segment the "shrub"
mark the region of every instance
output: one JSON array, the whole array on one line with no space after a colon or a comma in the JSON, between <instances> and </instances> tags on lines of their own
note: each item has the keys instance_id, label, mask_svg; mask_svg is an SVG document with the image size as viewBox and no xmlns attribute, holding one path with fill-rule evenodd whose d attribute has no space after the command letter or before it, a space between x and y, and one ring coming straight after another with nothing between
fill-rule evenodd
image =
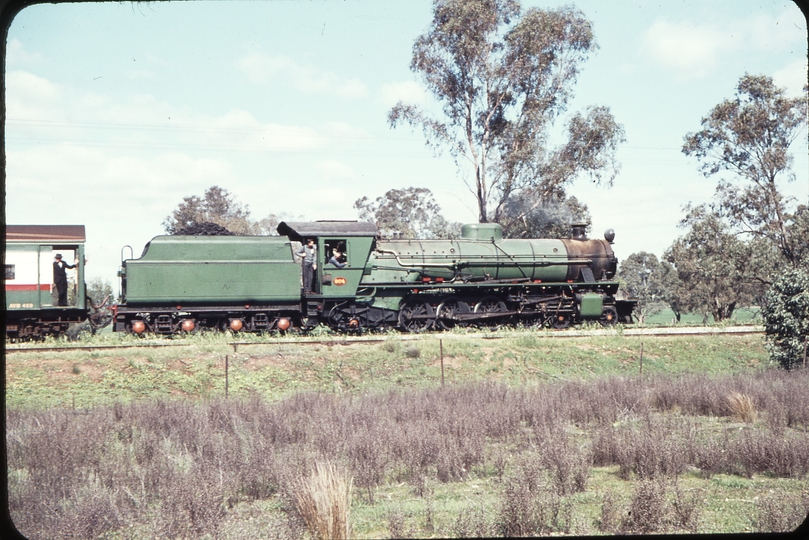
<instances>
[{"instance_id":1,"label":"shrub","mask_svg":"<svg viewBox=\"0 0 809 540\"><path fill-rule=\"evenodd\" d=\"M643 480L635 484L635 490L626 520L622 523L622 532L649 534L664 531L666 522L665 488L661 481Z\"/></svg>"},{"instance_id":2,"label":"shrub","mask_svg":"<svg viewBox=\"0 0 809 540\"><path fill-rule=\"evenodd\" d=\"M405 526L405 515L402 509L397 507L389 511L387 515L389 535L391 539L406 538L411 536Z\"/></svg>"},{"instance_id":3,"label":"shrub","mask_svg":"<svg viewBox=\"0 0 809 540\"><path fill-rule=\"evenodd\" d=\"M566 432L560 431L544 441L540 449L542 466L549 471L551 480L557 493L562 496L585 491L593 463L592 453L588 447L581 446L572 441Z\"/></svg>"},{"instance_id":4,"label":"shrub","mask_svg":"<svg viewBox=\"0 0 809 540\"><path fill-rule=\"evenodd\" d=\"M674 498L671 504L673 519L677 526L692 533L698 533L699 521L703 504L703 500L697 491L687 494L680 486L675 476L674 485Z\"/></svg>"},{"instance_id":5,"label":"shrub","mask_svg":"<svg viewBox=\"0 0 809 540\"><path fill-rule=\"evenodd\" d=\"M573 506L571 502L560 496L556 489L542 489L535 498L534 507L535 522L536 532L542 535L546 535L550 533L560 533L569 534L573 525Z\"/></svg>"},{"instance_id":6,"label":"shrub","mask_svg":"<svg viewBox=\"0 0 809 540\"><path fill-rule=\"evenodd\" d=\"M790 532L796 529L809 515L809 492L804 492L802 496L796 496L782 492L776 492L764 496L756 502L756 513L751 516L752 528L758 532Z\"/></svg>"},{"instance_id":7,"label":"shrub","mask_svg":"<svg viewBox=\"0 0 809 540\"><path fill-rule=\"evenodd\" d=\"M601 516L597 523L598 530L610 534L615 534L621 523L621 509L619 505L619 501L617 496L613 491L608 491L602 496Z\"/></svg>"},{"instance_id":8,"label":"shrub","mask_svg":"<svg viewBox=\"0 0 809 540\"><path fill-rule=\"evenodd\" d=\"M809 339L809 271L800 269L789 269L776 279L766 294L762 310L767 336L767 347L771 359L789 371L802 365L807 343Z\"/></svg>"},{"instance_id":9,"label":"shrub","mask_svg":"<svg viewBox=\"0 0 809 540\"><path fill-rule=\"evenodd\" d=\"M495 533L494 528L490 520L487 516L484 507L479 505L474 505L470 507L461 509L458 514L452 527L452 537L457 538L481 538L492 537Z\"/></svg>"},{"instance_id":10,"label":"shrub","mask_svg":"<svg viewBox=\"0 0 809 540\"><path fill-rule=\"evenodd\" d=\"M754 400L748 395L737 392L733 392L726 397L728 406L733 416L738 419L747 423L752 423L756 420L757 414L756 406Z\"/></svg>"},{"instance_id":11,"label":"shrub","mask_svg":"<svg viewBox=\"0 0 809 540\"><path fill-rule=\"evenodd\" d=\"M299 471L317 471L316 461L327 459L347 465L352 487L359 487L372 503L375 489L390 480L409 482L417 496L429 497L438 484L494 473L502 480L502 500L487 514L472 511L458 515L455 525L459 536L563 532L573 528L571 505L566 497L586 489L592 466L619 465L623 478L641 480L675 478L689 465L698 466L705 477L720 473L802 478L809 472L809 392L809 370L794 372L774 369L737 376L716 378L689 376L628 381L621 379L514 387L496 383L459 384L441 388L341 396L302 392L274 404L257 397L204 402L166 401L120 404L88 410L6 411L9 509L20 530L31 537L78 536L126 536L133 527L141 536L227 537L244 508L236 505L281 496L281 511L299 522L289 530L307 530L295 507L294 487L310 477L301 478ZM769 424L740 426L725 422L657 412L658 403L695 414L727 416L732 414L726 397L734 393L749 396ZM701 507L693 492L676 493L665 510L670 527L693 530ZM599 530L609 533L621 528L624 510L608 494L603 497ZM427 522L437 521L429 498ZM652 496L638 492L635 505ZM641 524L624 520L633 531Z\"/></svg>"},{"instance_id":12,"label":"shrub","mask_svg":"<svg viewBox=\"0 0 809 540\"><path fill-rule=\"evenodd\" d=\"M509 478L506 483L497 519L497 527L499 535L506 537L518 537L531 535L538 529L534 512L534 495L529 488L529 484L521 478Z\"/></svg>"},{"instance_id":13,"label":"shrub","mask_svg":"<svg viewBox=\"0 0 809 540\"><path fill-rule=\"evenodd\" d=\"M633 473L637 479L653 479L661 476L674 476L684 471L688 460L688 451L683 428L687 425L682 421L662 421L649 416L643 423L626 426L612 432L602 430L594 445L598 463L603 463L605 458L604 454L609 453L619 467L619 475L622 479L629 480Z\"/></svg>"},{"instance_id":14,"label":"shrub","mask_svg":"<svg viewBox=\"0 0 809 540\"><path fill-rule=\"evenodd\" d=\"M292 491L297 509L312 536L317 539L327 539L340 540L352 538L352 531L349 520L349 516L351 501L351 479L329 462L317 462L314 470L308 478L301 477L294 484Z\"/></svg>"}]
</instances>

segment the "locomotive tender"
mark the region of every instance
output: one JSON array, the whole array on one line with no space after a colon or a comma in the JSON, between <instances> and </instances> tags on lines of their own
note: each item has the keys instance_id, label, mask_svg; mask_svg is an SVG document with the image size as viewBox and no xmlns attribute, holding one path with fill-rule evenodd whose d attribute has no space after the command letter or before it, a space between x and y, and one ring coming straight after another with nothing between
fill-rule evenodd
<instances>
[{"instance_id":1,"label":"locomotive tender","mask_svg":"<svg viewBox=\"0 0 809 540\"><path fill-rule=\"evenodd\" d=\"M395 328L412 332L471 325L490 327L516 323L563 328L589 320L608 325L621 321L630 324L635 301L615 299L619 284L613 279L618 265L611 246L615 234L608 230L603 241L586 239L583 224L574 225L570 239L503 239L499 224L464 224L461 238L453 240L381 239L374 224L352 221L281 222L276 230L282 236L157 236L147 244L140 258L123 259L120 271L122 302L114 308L114 331L168 334L208 329L256 332L312 328L322 323L338 331ZM295 256L296 246L311 237L316 241L318 259L313 293L303 294L301 286L301 265ZM326 263L336 249L346 255L342 269Z\"/></svg>"}]
</instances>

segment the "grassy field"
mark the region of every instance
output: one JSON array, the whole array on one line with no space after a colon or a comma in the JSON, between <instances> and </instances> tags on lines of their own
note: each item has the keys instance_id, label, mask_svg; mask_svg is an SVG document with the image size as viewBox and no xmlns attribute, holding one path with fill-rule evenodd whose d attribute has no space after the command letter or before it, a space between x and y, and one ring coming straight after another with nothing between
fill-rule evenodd
<instances>
[{"instance_id":1,"label":"grassy field","mask_svg":"<svg viewBox=\"0 0 809 540\"><path fill-rule=\"evenodd\" d=\"M735 324L749 324L756 323L761 324L760 308L755 307L740 308L736 309L728 323ZM649 316L644 323L649 326L664 325L671 325L675 323L676 319L673 311L670 308L666 308L661 311ZM714 324L713 316L708 316L705 322L702 314L688 313L683 313L679 325L691 325Z\"/></svg>"},{"instance_id":2,"label":"grassy field","mask_svg":"<svg viewBox=\"0 0 809 540\"><path fill-rule=\"evenodd\" d=\"M60 407L83 408L113 402L160 398L206 399L225 394L225 366L227 358L229 395L258 395L273 401L300 391L361 392L393 388L428 388L441 384L442 350L445 384L491 379L515 385L541 381L560 381L609 376L633 376L640 373L640 352L643 344L643 369L646 374L699 372L708 375L728 374L741 370L765 368L769 363L761 336L647 338L623 336L618 330L612 336L560 338L558 332L503 331L491 333L449 334L414 337L393 333L375 336L384 342L342 344L344 337L334 336L332 344L307 344L316 338L297 340L240 336L236 352L231 344L237 339L229 335L200 335L178 340L138 340L120 335L100 336L82 344L141 344L146 346L132 349L23 352L8 351L6 358L7 406L15 408Z\"/></svg>"},{"instance_id":3,"label":"grassy field","mask_svg":"<svg viewBox=\"0 0 809 540\"><path fill-rule=\"evenodd\" d=\"M100 537L309 538L301 513L292 502L297 478L324 460L339 464L353 480L350 521L355 538L497 536L523 534L604 534L645 531L631 516L645 515L657 524L647 532L742 532L792 529L809 508L809 394L806 373L787 374L770 366L761 336L726 336L646 338L623 336L619 328L613 336L560 338L558 333L518 331L420 336L381 334L379 342L310 344L308 339L237 338L227 335L200 335L181 340L140 340L114 335L95 336L92 344L137 344L150 346L117 350L8 352L6 358L10 492L13 518L31 538L75 535ZM750 411L735 410L727 399L734 394L748 397Z\"/></svg>"}]
</instances>

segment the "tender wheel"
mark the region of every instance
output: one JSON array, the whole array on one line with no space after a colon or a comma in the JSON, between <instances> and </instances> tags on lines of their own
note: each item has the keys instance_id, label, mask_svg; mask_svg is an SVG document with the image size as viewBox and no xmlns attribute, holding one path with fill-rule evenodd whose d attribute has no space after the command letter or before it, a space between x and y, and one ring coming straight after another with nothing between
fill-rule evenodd
<instances>
[{"instance_id":1,"label":"tender wheel","mask_svg":"<svg viewBox=\"0 0 809 540\"><path fill-rule=\"evenodd\" d=\"M425 331L432 327L435 320L435 311L430 304L425 301L417 300L410 300L400 309L399 316L399 321L401 328L413 333Z\"/></svg>"},{"instance_id":2,"label":"tender wheel","mask_svg":"<svg viewBox=\"0 0 809 540\"><path fill-rule=\"evenodd\" d=\"M436 326L441 329L447 330L457 326L463 327L469 323L463 321L456 320L456 315L463 314L469 314L471 310L468 304L454 297L451 297L444 300L438 307L436 311Z\"/></svg>"},{"instance_id":3,"label":"tender wheel","mask_svg":"<svg viewBox=\"0 0 809 540\"><path fill-rule=\"evenodd\" d=\"M600 324L604 326L611 326L617 323L618 319L618 314L615 308L608 306L603 309L601 318L599 320Z\"/></svg>"},{"instance_id":4,"label":"tender wheel","mask_svg":"<svg viewBox=\"0 0 809 540\"><path fill-rule=\"evenodd\" d=\"M567 313L558 313L550 317L550 322L552 327L558 329L564 329L569 327L571 323L571 315Z\"/></svg>"},{"instance_id":5,"label":"tender wheel","mask_svg":"<svg viewBox=\"0 0 809 540\"><path fill-rule=\"evenodd\" d=\"M474 313L487 315L488 314L495 314L507 312L507 306L499 298L492 296L484 298L475 305L474 309ZM492 329L496 329L508 322L504 317L493 317L480 320L477 324L481 327Z\"/></svg>"},{"instance_id":6,"label":"tender wheel","mask_svg":"<svg viewBox=\"0 0 809 540\"><path fill-rule=\"evenodd\" d=\"M128 326L128 333L138 335L142 335L146 332L148 328L144 321L140 319L135 319L130 322Z\"/></svg>"}]
</instances>

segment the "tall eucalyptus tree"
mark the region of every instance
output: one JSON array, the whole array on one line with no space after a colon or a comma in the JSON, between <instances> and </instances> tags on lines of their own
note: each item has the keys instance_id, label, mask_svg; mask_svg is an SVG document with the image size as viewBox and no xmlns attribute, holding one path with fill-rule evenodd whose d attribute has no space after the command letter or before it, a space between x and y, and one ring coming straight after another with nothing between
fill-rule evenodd
<instances>
[{"instance_id":1,"label":"tall eucalyptus tree","mask_svg":"<svg viewBox=\"0 0 809 540\"><path fill-rule=\"evenodd\" d=\"M446 148L454 158L464 180L476 198L480 222L519 220L546 201L563 198L566 186L581 173L587 173L596 182L611 184L618 170L615 154L618 144L624 141L624 132L606 106L592 106L582 113L578 112L567 120L563 141L555 147L551 142L554 123L566 110L581 65L597 47L591 24L580 11L570 6L551 9L531 8L523 12L518 0L434 0L432 24L414 43L411 70L420 76L442 109L435 116L416 106L400 102L389 111L389 123L393 128L403 122L422 129L428 146L439 152ZM507 215L506 202L520 195L532 202L517 215Z\"/></svg>"},{"instance_id":2,"label":"tall eucalyptus tree","mask_svg":"<svg viewBox=\"0 0 809 540\"><path fill-rule=\"evenodd\" d=\"M720 179L716 191L718 213L728 220L732 228L737 232L768 240L777 247L786 262L797 265L801 248L806 242L806 238L794 238L790 231L790 222L796 218L790 211L795 201L783 194L782 183L796 180L792 170L793 158L790 152L791 145L801 137L802 147L806 149L807 101L808 92L806 86L802 96L788 98L784 89L775 86L771 77L745 74L737 84L735 96L716 105L701 122L703 130L685 135L682 153L699 159L701 172L708 177L724 172L730 173L729 178Z\"/></svg>"}]
</instances>

